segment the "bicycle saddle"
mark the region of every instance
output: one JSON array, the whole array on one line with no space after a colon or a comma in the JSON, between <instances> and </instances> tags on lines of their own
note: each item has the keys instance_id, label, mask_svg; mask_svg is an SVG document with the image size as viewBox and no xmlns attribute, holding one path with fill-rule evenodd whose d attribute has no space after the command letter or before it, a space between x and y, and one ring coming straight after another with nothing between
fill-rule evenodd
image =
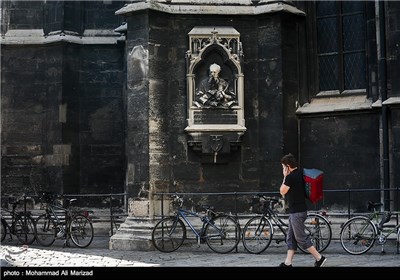
<instances>
[{"instance_id":1,"label":"bicycle saddle","mask_svg":"<svg viewBox=\"0 0 400 280\"><path fill-rule=\"evenodd\" d=\"M367 206L368 211L372 211L373 210L377 207L382 206L383 204L379 202L376 202L368 201L368 208Z\"/></svg>"}]
</instances>

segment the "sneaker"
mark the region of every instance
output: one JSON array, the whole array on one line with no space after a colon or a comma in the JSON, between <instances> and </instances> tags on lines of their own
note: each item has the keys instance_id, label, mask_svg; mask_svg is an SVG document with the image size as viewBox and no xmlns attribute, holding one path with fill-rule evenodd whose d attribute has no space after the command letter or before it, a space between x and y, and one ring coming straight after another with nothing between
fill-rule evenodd
<instances>
[{"instance_id":1,"label":"sneaker","mask_svg":"<svg viewBox=\"0 0 400 280\"><path fill-rule=\"evenodd\" d=\"M291 263L290 265L287 265L283 262L278 266L281 267L292 267Z\"/></svg>"},{"instance_id":2,"label":"sneaker","mask_svg":"<svg viewBox=\"0 0 400 280\"><path fill-rule=\"evenodd\" d=\"M314 266L317 267L322 267L326 261L326 257L322 256L321 255L321 259L319 261L315 261L315 262Z\"/></svg>"}]
</instances>

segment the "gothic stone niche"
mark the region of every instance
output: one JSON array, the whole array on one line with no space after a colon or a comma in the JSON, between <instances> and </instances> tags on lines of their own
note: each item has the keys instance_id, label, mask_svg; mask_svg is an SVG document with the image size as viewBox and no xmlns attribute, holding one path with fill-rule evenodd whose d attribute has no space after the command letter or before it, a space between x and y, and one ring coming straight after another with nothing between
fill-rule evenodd
<instances>
[{"instance_id":1,"label":"gothic stone niche","mask_svg":"<svg viewBox=\"0 0 400 280\"><path fill-rule=\"evenodd\" d=\"M187 63L188 125L185 129L189 136L188 145L195 151L209 157L216 164L218 155L224 155L232 153L240 146L242 136L246 130L244 116L244 77L242 71L242 63L243 55L240 34L232 27L194 27L189 33L189 49L186 57Z\"/></svg>"}]
</instances>

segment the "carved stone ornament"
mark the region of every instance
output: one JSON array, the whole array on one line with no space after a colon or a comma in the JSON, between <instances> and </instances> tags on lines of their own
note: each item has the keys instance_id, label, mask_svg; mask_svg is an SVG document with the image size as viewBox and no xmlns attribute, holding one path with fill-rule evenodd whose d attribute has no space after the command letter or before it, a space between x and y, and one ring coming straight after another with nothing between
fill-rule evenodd
<instances>
[{"instance_id":1,"label":"carved stone ornament","mask_svg":"<svg viewBox=\"0 0 400 280\"><path fill-rule=\"evenodd\" d=\"M189 146L203 154L212 154L214 162L217 162L217 154L231 153L240 146L242 134L246 131L244 116L244 77L242 70L243 51L239 33L232 27L209 27L194 27L189 33L189 49L186 54L187 67L188 113L187 126L185 130L189 135Z\"/></svg>"}]
</instances>

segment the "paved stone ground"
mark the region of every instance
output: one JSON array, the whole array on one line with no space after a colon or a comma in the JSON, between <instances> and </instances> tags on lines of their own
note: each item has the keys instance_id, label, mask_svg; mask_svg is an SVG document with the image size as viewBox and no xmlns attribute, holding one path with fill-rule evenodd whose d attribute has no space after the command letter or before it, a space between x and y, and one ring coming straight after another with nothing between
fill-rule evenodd
<instances>
[{"instance_id":1,"label":"paved stone ground","mask_svg":"<svg viewBox=\"0 0 400 280\"><path fill-rule=\"evenodd\" d=\"M125 251L108 249L108 238L95 238L92 244L86 248L77 248L72 243L70 247L63 247L63 243L58 241L50 247L45 248L36 244L26 247L6 242L0 246L1 274L1 279L23 279L38 276L48 279L53 274L55 279L61 277L66 278L107 279L130 275L136 275L150 277L170 277L174 275L188 277L195 276L208 278L213 276L224 277L240 277L254 273L260 275L259 270L269 276L285 277L292 276L302 278L301 274L308 277L315 272L314 261L311 255L299 252L295 257L293 269L279 268L278 265L285 259L286 253L285 243L277 244L273 241L269 248L261 254L257 255L247 253L241 244L236 251L226 254L218 254L211 251L206 244L194 245L185 241L184 245L176 251L171 253L163 253L156 251ZM330 274L348 276L349 269L356 270L357 275L376 274L379 270L381 275L400 275L400 257L395 242L389 240L385 246L385 254L382 254L380 246L376 245L366 254L358 256L353 256L345 252L337 240L333 240L329 246L323 254L327 259L326 264L321 269L326 272L322 275ZM175 273L179 268L179 274Z\"/></svg>"},{"instance_id":2,"label":"paved stone ground","mask_svg":"<svg viewBox=\"0 0 400 280\"><path fill-rule=\"evenodd\" d=\"M108 238L95 238L92 244L86 248L78 248L71 243L70 247L64 247L62 242L57 240L51 247L42 247L36 244L25 247L12 242L5 242L1 244L0 253L2 267L276 267L285 259L286 249L285 243L277 243L273 241L268 249L260 255L248 254L240 244L237 250L227 254L217 254L210 250L206 244L194 245L187 241L177 251L170 253L163 253L156 251L125 251L108 249ZM326 267L400 267L400 255L397 251L396 243L392 240L388 240L384 247L385 253L381 254L381 246L377 244L367 253L357 256L352 256L343 250L338 240L333 240L329 246L323 253L327 258ZM294 267L313 267L314 261L311 255L299 252L294 259Z\"/></svg>"}]
</instances>

